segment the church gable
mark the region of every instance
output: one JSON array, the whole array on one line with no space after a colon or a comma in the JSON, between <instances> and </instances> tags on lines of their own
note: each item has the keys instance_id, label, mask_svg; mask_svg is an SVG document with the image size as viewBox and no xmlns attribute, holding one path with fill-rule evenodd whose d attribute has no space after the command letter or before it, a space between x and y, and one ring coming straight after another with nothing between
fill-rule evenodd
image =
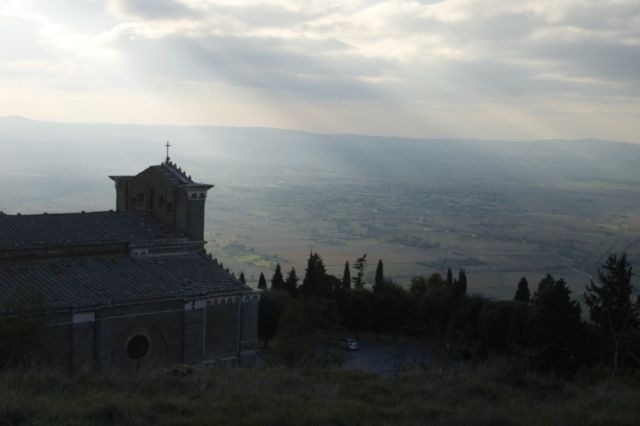
<instances>
[{"instance_id":1,"label":"church gable","mask_svg":"<svg viewBox=\"0 0 640 426\"><path fill-rule=\"evenodd\" d=\"M149 167L135 176L110 176L116 182L116 210L121 211L144 211L149 212L165 223L175 227L193 240L202 240L204 235L204 217L207 192L213 185L194 182L190 176L174 163L167 159L164 163Z\"/></svg>"},{"instance_id":2,"label":"church gable","mask_svg":"<svg viewBox=\"0 0 640 426\"><path fill-rule=\"evenodd\" d=\"M180 182L167 173L165 168L161 166L151 166L137 175L131 178L128 182L128 198L126 204L126 210L130 210L149 211L156 216L170 220L175 216L175 209Z\"/></svg>"}]
</instances>

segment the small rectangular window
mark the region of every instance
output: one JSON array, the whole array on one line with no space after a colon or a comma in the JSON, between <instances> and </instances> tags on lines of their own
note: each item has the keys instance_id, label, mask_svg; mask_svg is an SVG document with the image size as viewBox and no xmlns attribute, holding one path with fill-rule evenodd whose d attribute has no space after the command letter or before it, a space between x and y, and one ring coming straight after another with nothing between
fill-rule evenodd
<instances>
[{"instance_id":1,"label":"small rectangular window","mask_svg":"<svg viewBox=\"0 0 640 426\"><path fill-rule=\"evenodd\" d=\"M172 211L172 207L173 207L172 203L166 203L166 210L167 212L171 212Z\"/></svg>"}]
</instances>

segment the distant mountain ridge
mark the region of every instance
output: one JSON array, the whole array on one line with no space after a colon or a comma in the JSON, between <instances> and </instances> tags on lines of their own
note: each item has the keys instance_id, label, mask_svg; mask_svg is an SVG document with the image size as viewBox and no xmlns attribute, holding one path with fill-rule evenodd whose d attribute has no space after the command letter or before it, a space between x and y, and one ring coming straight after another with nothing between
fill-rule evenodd
<instances>
[{"instance_id":1,"label":"distant mountain ridge","mask_svg":"<svg viewBox=\"0 0 640 426\"><path fill-rule=\"evenodd\" d=\"M171 156L182 164L197 171L212 166L234 169L238 173L260 173L265 168L292 168L309 172L365 176L423 182L446 174L454 178L538 180L591 177L637 181L640 177L636 167L640 162L640 145L591 139L578 140L506 141L440 139L425 139L347 134L321 134L284 129L205 126L90 124L75 124L42 122L19 117L2 117L0 121L0 142L3 154L0 164L3 171L41 171L52 167L69 173L101 170L108 173L124 173L164 159L164 143L168 140L172 143Z\"/></svg>"}]
</instances>

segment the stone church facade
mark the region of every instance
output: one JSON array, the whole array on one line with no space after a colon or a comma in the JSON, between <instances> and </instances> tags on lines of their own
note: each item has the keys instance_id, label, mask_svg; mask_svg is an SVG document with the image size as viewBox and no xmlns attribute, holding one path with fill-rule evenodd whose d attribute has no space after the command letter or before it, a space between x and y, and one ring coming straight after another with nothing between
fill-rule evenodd
<instances>
[{"instance_id":1,"label":"stone church facade","mask_svg":"<svg viewBox=\"0 0 640 426\"><path fill-rule=\"evenodd\" d=\"M112 176L116 189L116 211L58 214L16 215L0 214L0 303L7 306L23 297L37 296L43 303L38 315L45 319L47 326L41 346L39 362L71 373L82 371L132 370L183 363L249 363L253 361L257 344L257 316L259 294L242 283L204 250L205 203L210 185L195 182L168 158L163 164L152 166L134 176ZM10 308L4 308L3 315L11 315Z\"/></svg>"}]
</instances>

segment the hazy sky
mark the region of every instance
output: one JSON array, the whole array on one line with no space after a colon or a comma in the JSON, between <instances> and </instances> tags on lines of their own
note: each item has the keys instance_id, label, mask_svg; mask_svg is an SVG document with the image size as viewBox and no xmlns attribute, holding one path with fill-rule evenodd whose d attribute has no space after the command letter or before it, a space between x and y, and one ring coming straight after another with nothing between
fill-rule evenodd
<instances>
[{"instance_id":1,"label":"hazy sky","mask_svg":"<svg viewBox=\"0 0 640 426\"><path fill-rule=\"evenodd\" d=\"M423 0L419 1L327 0L19 0L0 0L0 115L18 115L53 121L200 124L285 127L327 132L350 132L438 137L508 138L593 137L640 142L640 0Z\"/></svg>"}]
</instances>

